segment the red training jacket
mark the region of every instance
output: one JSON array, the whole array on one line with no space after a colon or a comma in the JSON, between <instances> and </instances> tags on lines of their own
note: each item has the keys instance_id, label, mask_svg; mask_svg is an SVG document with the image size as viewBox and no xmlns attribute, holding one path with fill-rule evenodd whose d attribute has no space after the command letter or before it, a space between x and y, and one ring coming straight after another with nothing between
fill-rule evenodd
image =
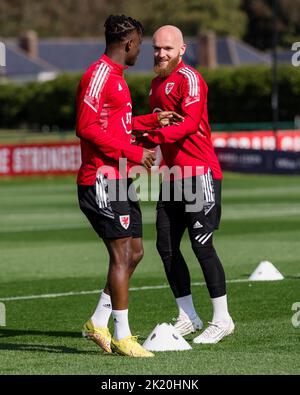
<instances>
[{"instance_id":1,"label":"red training jacket","mask_svg":"<svg viewBox=\"0 0 300 395\"><path fill-rule=\"evenodd\" d=\"M184 121L178 125L168 126L149 133L148 139L154 143L159 144L161 149L165 164L169 167L176 165L182 169L185 166L191 166L193 175L199 174L195 167L202 167L205 175L210 167L215 179L222 179L222 172L211 141L211 131L208 119L207 102L207 98L208 88L200 73L191 67L181 62L168 77L157 77L153 79L150 92L150 107L153 112L166 111L175 111L184 116Z\"/></svg>"},{"instance_id":2,"label":"red training jacket","mask_svg":"<svg viewBox=\"0 0 300 395\"><path fill-rule=\"evenodd\" d=\"M150 114L136 117L132 117L132 103L129 89L123 76L124 66L114 63L109 57L103 55L87 69L79 84L77 92L77 116L76 133L81 141L81 151L82 163L78 173L77 181L78 185L94 185L98 168L104 165L112 167L113 171L107 173L109 178L122 178L118 170L118 158L128 158L127 172L133 164L140 164L143 153L142 147L131 144L131 133L132 129L144 130L153 129L160 126L156 114Z\"/></svg>"}]
</instances>

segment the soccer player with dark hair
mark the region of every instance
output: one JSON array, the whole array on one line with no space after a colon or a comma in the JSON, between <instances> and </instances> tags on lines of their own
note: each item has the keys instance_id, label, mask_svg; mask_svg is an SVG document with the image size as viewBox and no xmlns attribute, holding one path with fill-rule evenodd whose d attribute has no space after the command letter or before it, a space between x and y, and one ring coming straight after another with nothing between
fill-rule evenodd
<instances>
[{"instance_id":1,"label":"soccer player with dark hair","mask_svg":"<svg viewBox=\"0 0 300 395\"><path fill-rule=\"evenodd\" d=\"M189 269L180 250L180 243L185 230L188 229L192 248L201 266L213 306L213 318L206 329L194 339L194 343L216 343L234 331L234 324L228 312L225 277L223 267L213 245L213 231L219 227L221 211L221 186L222 172L213 148L207 110L207 85L198 71L184 64L182 58L186 48L181 31L176 26L163 26L156 31L153 37L154 57L154 67L157 77L153 79L150 92L150 106L153 111L175 111L184 117L184 122L146 133L147 142L160 147L166 167L179 169L179 179L170 179L163 182L159 200L157 206L157 248L163 262L167 277L178 306L179 314L174 325L183 336L202 328L203 324L195 310L192 299ZM196 190L197 183L201 186L199 199L203 203L193 210L186 198L186 192ZM174 197L178 184L182 189L181 201ZM167 185L171 194L165 199L162 192Z\"/></svg>"},{"instance_id":2,"label":"soccer player with dark hair","mask_svg":"<svg viewBox=\"0 0 300 395\"><path fill-rule=\"evenodd\" d=\"M151 167L155 158L154 152L131 144L131 129L145 130L167 124L172 121L173 113L168 111L160 115L152 114L132 118L132 105L130 93L123 75L124 68L135 64L140 48L143 30L142 25L131 17L112 15L105 22L106 49L103 55L87 69L80 82L77 93L77 121L76 132L81 142L82 163L77 177L79 205L94 229L103 240L109 254L109 266L107 281L94 314L83 326L83 335L92 340L104 350L109 353L113 351L122 355L137 357L150 357L154 355L144 349L131 334L128 321L128 296L129 280L136 266L143 256L141 211L137 199L131 197L129 191L132 193L132 179L128 178L128 172L134 164L141 164L147 168ZM127 168L124 176L119 169L119 161L122 157L127 159ZM114 321L114 333L113 338L108 329L108 323L111 313ZM114 189L116 193L116 200L108 193Z\"/></svg>"}]
</instances>

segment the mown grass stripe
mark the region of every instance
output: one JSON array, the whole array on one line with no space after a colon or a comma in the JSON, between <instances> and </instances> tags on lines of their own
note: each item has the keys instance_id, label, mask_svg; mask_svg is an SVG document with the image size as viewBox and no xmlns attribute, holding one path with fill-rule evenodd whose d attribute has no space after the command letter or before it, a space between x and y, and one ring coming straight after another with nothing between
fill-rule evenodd
<instances>
[{"instance_id":1,"label":"mown grass stripe","mask_svg":"<svg viewBox=\"0 0 300 395\"><path fill-rule=\"evenodd\" d=\"M4 302L11 301L39 299L57 298L61 297L76 296L94 294L100 293L103 289L96 289L98 290L84 291L64 292L60 293L44 294L37 295L17 296L0 298L0 301ZM129 291L143 291L169 288L169 285L165 284L167 285L145 286L137 287L133 287L129 288ZM231 280L228 280L227 283L238 283L249 282L249 279L235 279ZM190 285L195 286L202 286L206 284L205 282L195 282Z\"/></svg>"}]
</instances>

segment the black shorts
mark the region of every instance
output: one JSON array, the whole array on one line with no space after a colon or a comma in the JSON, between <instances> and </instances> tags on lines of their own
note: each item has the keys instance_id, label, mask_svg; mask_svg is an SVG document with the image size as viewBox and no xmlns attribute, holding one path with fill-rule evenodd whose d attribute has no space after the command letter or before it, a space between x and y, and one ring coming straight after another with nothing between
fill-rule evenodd
<instances>
[{"instance_id":1,"label":"black shorts","mask_svg":"<svg viewBox=\"0 0 300 395\"><path fill-rule=\"evenodd\" d=\"M132 179L109 180L103 177L97 177L96 184L87 186L85 185L78 185L78 198L80 208L87 218L98 235L103 239L116 239L126 237L130 237L137 238L142 237L142 218L141 211Z\"/></svg>"},{"instance_id":2,"label":"black shorts","mask_svg":"<svg viewBox=\"0 0 300 395\"><path fill-rule=\"evenodd\" d=\"M200 176L195 176L185 180L183 185L182 180L168 183L166 191L169 187L169 199L167 192L164 197L162 190L166 184L162 183L160 191L160 196L157 205L157 220L156 225L158 230L162 231L164 229L169 233L171 238L173 234L176 238L181 237L186 228L188 228L190 238L193 243L205 240L212 235L213 230L218 229L221 217L221 180L214 180L209 171L206 175ZM194 200L186 197L196 196ZM198 197L198 202L194 201ZM182 185L180 190L180 181Z\"/></svg>"}]
</instances>

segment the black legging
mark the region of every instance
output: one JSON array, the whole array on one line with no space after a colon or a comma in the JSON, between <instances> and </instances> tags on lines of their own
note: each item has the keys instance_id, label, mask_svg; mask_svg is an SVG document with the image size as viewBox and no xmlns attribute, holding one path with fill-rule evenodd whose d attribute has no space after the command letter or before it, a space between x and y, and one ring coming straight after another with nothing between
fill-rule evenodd
<instances>
[{"instance_id":1,"label":"black legging","mask_svg":"<svg viewBox=\"0 0 300 395\"><path fill-rule=\"evenodd\" d=\"M157 211L157 241L156 246L163 262L167 278L175 298L191 295L190 276L188 267L180 250L180 243L184 232L187 226L182 209L181 204L175 203L161 207ZM210 296L212 298L220 297L226 294L226 290L225 275L223 267L213 246L212 235L203 245L194 240L190 235L193 250L201 266Z\"/></svg>"}]
</instances>

